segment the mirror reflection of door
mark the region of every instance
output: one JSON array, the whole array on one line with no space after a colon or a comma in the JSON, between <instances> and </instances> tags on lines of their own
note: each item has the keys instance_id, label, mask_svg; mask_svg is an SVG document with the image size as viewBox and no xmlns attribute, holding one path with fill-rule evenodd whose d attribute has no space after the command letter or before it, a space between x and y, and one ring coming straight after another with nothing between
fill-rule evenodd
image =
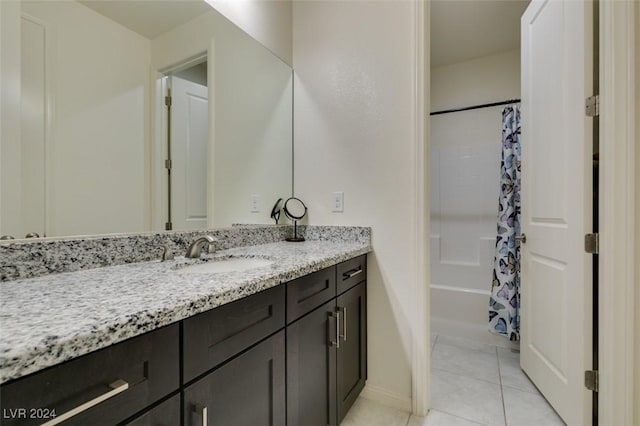
<instances>
[{"instance_id":1,"label":"mirror reflection of door","mask_svg":"<svg viewBox=\"0 0 640 426\"><path fill-rule=\"evenodd\" d=\"M207 229L207 156L209 140L208 123L209 112L207 80L207 65L206 61L175 73L168 78L171 91L170 141L169 146L171 154L171 186L169 190L170 215L171 230Z\"/></svg>"}]
</instances>

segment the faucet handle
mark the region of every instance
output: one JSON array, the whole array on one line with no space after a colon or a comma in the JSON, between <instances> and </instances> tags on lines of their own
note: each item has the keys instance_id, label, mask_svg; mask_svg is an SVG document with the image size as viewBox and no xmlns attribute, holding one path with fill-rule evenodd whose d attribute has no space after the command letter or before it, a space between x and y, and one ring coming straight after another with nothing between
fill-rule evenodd
<instances>
[{"instance_id":1,"label":"faucet handle","mask_svg":"<svg viewBox=\"0 0 640 426\"><path fill-rule=\"evenodd\" d=\"M170 250L168 244L162 244L164 245L159 245L155 247L163 249L163 251L161 259L162 262L170 260L174 260L174 255Z\"/></svg>"},{"instance_id":2,"label":"faucet handle","mask_svg":"<svg viewBox=\"0 0 640 426\"><path fill-rule=\"evenodd\" d=\"M212 236L210 240L207 240L208 244L205 248L206 253L214 253L216 252L216 248L215 243L217 243L219 240L217 238L213 237Z\"/></svg>"}]
</instances>

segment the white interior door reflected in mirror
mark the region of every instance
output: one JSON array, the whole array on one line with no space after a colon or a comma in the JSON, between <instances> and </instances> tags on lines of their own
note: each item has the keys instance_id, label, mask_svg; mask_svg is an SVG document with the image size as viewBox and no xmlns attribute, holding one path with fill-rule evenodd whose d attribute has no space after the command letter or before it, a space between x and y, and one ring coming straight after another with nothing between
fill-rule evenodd
<instances>
[{"instance_id":1,"label":"white interior door reflected in mirror","mask_svg":"<svg viewBox=\"0 0 640 426\"><path fill-rule=\"evenodd\" d=\"M171 92L171 178L171 218L167 221L172 223L172 230L207 229L207 160L209 139L208 128L209 107L207 86L175 76L170 78ZM206 82L206 66L204 66L204 74Z\"/></svg>"}]
</instances>

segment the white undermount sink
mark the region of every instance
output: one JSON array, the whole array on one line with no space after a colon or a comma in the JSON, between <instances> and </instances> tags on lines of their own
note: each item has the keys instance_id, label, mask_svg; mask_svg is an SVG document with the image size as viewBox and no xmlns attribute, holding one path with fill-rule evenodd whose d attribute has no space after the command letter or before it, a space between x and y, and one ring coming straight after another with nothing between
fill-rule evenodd
<instances>
[{"instance_id":1,"label":"white undermount sink","mask_svg":"<svg viewBox=\"0 0 640 426\"><path fill-rule=\"evenodd\" d=\"M271 266L274 261L260 258L230 258L226 259L212 260L205 263L199 263L181 268L178 270L181 272L200 274L209 274L235 272L240 272L263 267Z\"/></svg>"}]
</instances>

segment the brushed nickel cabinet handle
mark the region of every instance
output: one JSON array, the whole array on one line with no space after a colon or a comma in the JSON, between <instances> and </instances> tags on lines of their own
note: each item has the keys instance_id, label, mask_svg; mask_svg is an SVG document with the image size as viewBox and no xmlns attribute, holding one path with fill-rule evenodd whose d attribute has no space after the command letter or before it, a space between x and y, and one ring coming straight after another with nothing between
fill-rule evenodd
<instances>
[{"instance_id":1,"label":"brushed nickel cabinet handle","mask_svg":"<svg viewBox=\"0 0 640 426\"><path fill-rule=\"evenodd\" d=\"M108 385L111 389L111 390L72 409L42 424L41 426L52 426L57 425L67 420L72 417L85 411L129 389L129 383L123 380L119 379Z\"/></svg>"},{"instance_id":2,"label":"brushed nickel cabinet handle","mask_svg":"<svg viewBox=\"0 0 640 426\"><path fill-rule=\"evenodd\" d=\"M363 272L362 268L358 268L360 269L356 269L348 271L344 273L343 274L343 279L348 279L358 275L362 273Z\"/></svg>"},{"instance_id":3,"label":"brushed nickel cabinet handle","mask_svg":"<svg viewBox=\"0 0 640 426\"><path fill-rule=\"evenodd\" d=\"M198 404L193 406L193 411L196 415L200 416L202 420L201 422L201 426L208 426L208 410L207 406L203 406Z\"/></svg>"},{"instance_id":4,"label":"brushed nickel cabinet handle","mask_svg":"<svg viewBox=\"0 0 640 426\"><path fill-rule=\"evenodd\" d=\"M347 339L347 308L345 307L337 308L342 311L342 332L339 337L343 339L345 342Z\"/></svg>"},{"instance_id":5,"label":"brushed nickel cabinet handle","mask_svg":"<svg viewBox=\"0 0 640 426\"><path fill-rule=\"evenodd\" d=\"M334 313L328 313L327 326L327 330L329 338L329 342L330 346L335 346L336 348L340 348L339 323L339 313L338 312ZM331 327L331 323L330 319L335 318L336 322L335 323L335 331ZM334 341L331 336L333 331L335 332L336 339Z\"/></svg>"}]
</instances>

